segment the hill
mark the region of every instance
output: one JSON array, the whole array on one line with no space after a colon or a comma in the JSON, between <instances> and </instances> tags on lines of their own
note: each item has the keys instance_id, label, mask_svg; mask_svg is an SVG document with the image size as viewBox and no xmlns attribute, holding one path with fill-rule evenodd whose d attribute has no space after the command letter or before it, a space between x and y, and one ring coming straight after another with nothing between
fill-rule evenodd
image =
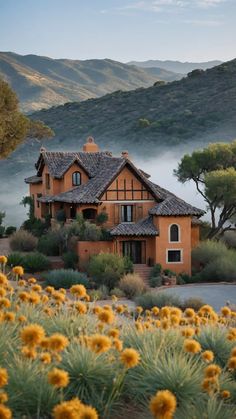
<instances>
[{"instance_id":1,"label":"hill","mask_svg":"<svg viewBox=\"0 0 236 419\"><path fill-rule=\"evenodd\" d=\"M159 60L148 60L142 62L136 61L132 61L127 63L127 64L136 66L147 69L150 68L157 68L176 73L183 75L188 73L194 70L195 69L201 69L205 70L221 64L222 62L218 60L214 60L212 61L195 63L193 62L184 62L167 60L163 61Z\"/></svg>"},{"instance_id":2,"label":"hill","mask_svg":"<svg viewBox=\"0 0 236 419\"><path fill-rule=\"evenodd\" d=\"M59 105L71 101L82 101L91 98L99 97L112 92L118 89L127 91L140 87L148 87L152 85L159 79L167 81L171 81L179 78L179 75L175 75L173 72L157 69L146 70L107 59L99 60L82 60L55 59L34 55L28 55L24 56L9 52L0 52L0 77L7 81L16 92L20 100L21 109L25 112L30 112L44 108L48 108L55 105Z\"/></svg>"}]
</instances>

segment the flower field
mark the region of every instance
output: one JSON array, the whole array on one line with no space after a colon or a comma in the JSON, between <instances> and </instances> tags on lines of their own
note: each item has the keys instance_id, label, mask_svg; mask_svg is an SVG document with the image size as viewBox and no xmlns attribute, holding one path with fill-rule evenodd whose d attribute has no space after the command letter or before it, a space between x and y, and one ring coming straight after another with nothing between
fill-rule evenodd
<instances>
[{"instance_id":1,"label":"flower field","mask_svg":"<svg viewBox=\"0 0 236 419\"><path fill-rule=\"evenodd\" d=\"M224 306L218 315L210 306L205 305L196 313L191 307L183 311L174 307L157 307L145 311L139 306L132 313L114 297L110 304L102 307L90 302L87 292L83 285L73 285L68 293L64 289L56 290L52 287L43 288L34 278L24 279L24 273L21 267L16 267L10 272L5 272L6 257L0 257L0 419L21 418L89 419L106 418L119 419L123 418L136 419L187 419L232 419L236 417L236 313Z\"/></svg>"}]
</instances>

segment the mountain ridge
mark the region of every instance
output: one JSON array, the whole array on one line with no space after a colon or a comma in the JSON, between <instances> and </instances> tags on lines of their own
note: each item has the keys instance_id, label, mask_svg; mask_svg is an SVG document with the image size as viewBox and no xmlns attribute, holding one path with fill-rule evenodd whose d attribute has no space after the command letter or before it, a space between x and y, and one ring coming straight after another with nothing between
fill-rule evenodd
<instances>
[{"instance_id":1,"label":"mountain ridge","mask_svg":"<svg viewBox=\"0 0 236 419\"><path fill-rule=\"evenodd\" d=\"M187 75L187 73L192 71L196 69L202 69L204 70L209 69L218 65L222 64L223 62L219 60L214 60L203 62L190 62L186 61L184 62L176 60L147 60L145 61L131 61L126 63L129 65L134 65L138 67L147 69L149 68L153 68L157 67L167 71L171 71L175 73L183 75Z\"/></svg>"}]
</instances>

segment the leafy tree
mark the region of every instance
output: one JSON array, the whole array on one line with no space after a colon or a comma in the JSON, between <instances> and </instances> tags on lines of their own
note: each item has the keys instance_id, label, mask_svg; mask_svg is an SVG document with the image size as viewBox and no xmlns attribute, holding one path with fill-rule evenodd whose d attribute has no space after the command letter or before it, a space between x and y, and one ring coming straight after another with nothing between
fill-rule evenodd
<instances>
[{"instance_id":1,"label":"leafy tree","mask_svg":"<svg viewBox=\"0 0 236 419\"><path fill-rule=\"evenodd\" d=\"M180 182L184 183L188 181L194 181L197 190L202 196L207 204L207 207L211 215L211 228L207 237L212 238L222 234L226 231L233 229L230 223L236 216L236 140L229 144L221 143L212 144L202 150L194 151L191 155L185 154L174 173ZM219 216L216 215L219 210Z\"/></svg>"},{"instance_id":2,"label":"leafy tree","mask_svg":"<svg viewBox=\"0 0 236 419\"><path fill-rule=\"evenodd\" d=\"M0 79L0 159L8 157L16 148L19 145L27 138L36 138L40 140L44 138L49 138L54 135L53 131L41 122L39 121L32 121L19 111L18 100L16 95L6 82Z\"/></svg>"}]
</instances>

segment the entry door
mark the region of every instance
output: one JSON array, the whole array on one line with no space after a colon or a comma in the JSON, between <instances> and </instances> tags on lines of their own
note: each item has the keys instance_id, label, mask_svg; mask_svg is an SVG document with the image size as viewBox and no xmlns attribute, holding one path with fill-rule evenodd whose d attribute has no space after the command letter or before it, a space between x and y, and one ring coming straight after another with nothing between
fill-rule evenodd
<instances>
[{"instance_id":1,"label":"entry door","mask_svg":"<svg viewBox=\"0 0 236 419\"><path fill-rule=\"evenodd\" d=\"M144 255L143 254L142 250L143 244L145 242L139 241L124 241L122 242L123 250L123 256L127 256L131 259L134 264L139 264L143 263L142 260Z\"/></svg>"},{"instance_id":2,"label":"entry door","mask_svg":"<svg viewBox=\"0 0 236 419\"><path fill-rule=\"evenodd\" d=\"M75 219L76 217L76 205L72 205L70 208L70 219Z\"/></svg>"}]
</instances>

